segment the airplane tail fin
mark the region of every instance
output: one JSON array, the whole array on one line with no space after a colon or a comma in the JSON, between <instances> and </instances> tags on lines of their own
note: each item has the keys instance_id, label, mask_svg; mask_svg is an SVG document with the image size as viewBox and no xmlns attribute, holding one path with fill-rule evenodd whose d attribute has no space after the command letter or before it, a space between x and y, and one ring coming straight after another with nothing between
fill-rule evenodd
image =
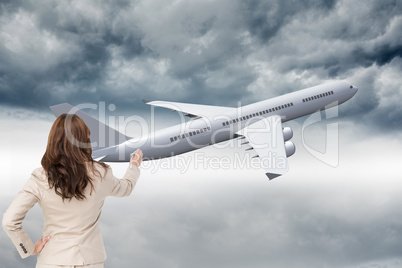
<instances>
[{"instance_id":1,"label":"airplane tail fin","mask_svg":"<svg viewBox=\"0 0 402 268\"><path fill-rule=\"evenodd\" d=\"M65 113L70 114L75 114L82 118L91 131L90 137L93 151L103 149L120 144L131 138L127 136L106 125L75 107L67 103L57 104L59 105L50 106L50 108L56 117L60 115Z\"/></svg>"}]
</instances>

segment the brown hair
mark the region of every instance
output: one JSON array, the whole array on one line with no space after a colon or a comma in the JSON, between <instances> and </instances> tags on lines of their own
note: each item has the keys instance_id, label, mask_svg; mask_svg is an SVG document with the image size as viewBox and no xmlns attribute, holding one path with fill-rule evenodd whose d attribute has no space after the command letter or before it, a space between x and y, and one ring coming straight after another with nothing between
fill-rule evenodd
<instances>
[{"instance_id":1,"label":"brown hair","mask_svg":"<svg viewBox=\"0 0 402 268\"><path fill-rule=\"evenodd\" d=\"M107 165L103 163L92 160L92 149L90 143L90 130L82 119L78 116L74 114L62 114L56 119L51 128L48 139L46 151L42 158L41 163L48 177L49 186L54 189L57 195L61 196L63 200L75 198L79 200L85 199L84 191L89 184L92 192L93 188L93 183L88 171L92 171L92 174L99 173L93 164L98 163L106 169Z\"/></svg>"}]
</instances>

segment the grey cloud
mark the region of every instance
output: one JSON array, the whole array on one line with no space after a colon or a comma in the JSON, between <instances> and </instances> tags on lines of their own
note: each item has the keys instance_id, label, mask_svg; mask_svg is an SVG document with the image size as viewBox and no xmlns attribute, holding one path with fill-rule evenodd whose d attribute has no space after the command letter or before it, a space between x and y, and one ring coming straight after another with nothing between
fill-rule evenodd
<instances>
[{"instance_id":1,"label":"grey cloud","mask_svg":"<svg viewBox=\"0 0 402 268\"><path fill-rule=\"evenodd\" d=\"M284 24L289 23L294 15L302 13L304 15L307 10L316 10L320 12L327 12L334 7L336 0L311 1L309 0L295 2L289 1L276 1L278 0L266 1L253 0L251 1L241 1L241 14L246 23L246 27L251 34L257 36L264 43L276 35L277 32L281 29Z\"/></svg>"},{"instance_id":2,"label":"grey cloud","mask_svg":"<svg viewBox=\"0 0 402 268\"><path fill-rule=\"evenodd\" d=\"M300 145L298 164L303 172L295 172L273 181L267 181L263 174L249 170L242 171L206 169L190 169L183 175L173 169L159 169L156 173L144 167L140 180L131 196L127 198L107 198L102 213L101 228L108 257L106 267L130 268L134 265L141 267L268 267L377 267L399 267L402 262L400 254L402 223L400 212L402 200L397 170L392 170L382 177L381 183L375 183L377 174L374 167L361 171L368 163L378 165L386 169L392 166L392 160L398 153L390 154L388 158L380 157L378 161L371 155L356 149L363 147L371 138L358 142L354 140L340 145L348 156L337 169L328 169L321 166L308 164L299 161L308 157ZM33 267L36 258L21 260L4 232L0 231L0 267ZM38 205L25 218L24 227L33 239L39 238L42 230L43 220ZM381 143L370 144L371 148L380 149L375 154L381 155L390 151L384 145L390 144L385 137ZM3 195L0 200L0 215L5 211L12 198ZM114 166L115 174L124 174L124 166ZM346 178L339 178L338 174L348 174ZM322 177L316 174L324 174L328 171L333 172ZM305 170L308 166L313 167L311 171ZM317 169L317 173L309 174ZM226 177L221 174L231 175Z\"/></svg>"},{"instance_id":3,"label":"grey cloud","mask_svg":"<svg viewBox=\"0 0 402 268\"><path fill-rule=\"evenodd\" d=\"M0 104L22 106L26 108L47 111L47 106L63 102L74 104L103 101L116 104L120 112L141 112L147 108L139 102L142 98L217 105L236 106L238 100L245 104L323 82L329 79L346 79L358 86L364 94L359 93L353 106L346 102L344 110L371 114L362 122L375 128L381 125L399 129L398 112L393 113L384 108L382 92L391 82L380 81L383 74L401 58L402 47L398 38L402 25L400 1L366 1L363 8L359 1L254 1L224 1L210 2L200 1L169 3L144 1L104 1L92 6L87 3L50 1L33 5L30 1L1 3L2 32L0 50Z\"/></svg>"},{"instance_id":4,"label":"grey cloud","mask_svg":"<svg viewBox=\"0 0 402 268\"><path fill-rule=\"evenodd\" d=\"M384 133L392 133L392 130L400 129L402 125L402 110L400 106L402 99L402 92L400 87L402 80L398 74L402 71L402 58L396 58L388 64L383 66L374 65L368 68L358 71L350 77L352 82L360 88L355 97L348 103L343 104L340 110L340 115L350 118L358 124L363 124L370 127L375 126L373 130Z\"/></svg>"},{"instance_id":5,"label":"grey cloud","mask_svg":"<svg viewBox=\"0 0 402 268\"><path fill-rule=\"evenodd\" d=\"M144 50L141 46L141 33L137 30L120 28L116 18L109 20L113 15L107 13L119 13L119 9L114 3L111 11L107 5L104 10L106 18L101 15L86 17L84 11L76 7L69 6L66 2L59 2L54 5L40 5L32 9L18 10L19 14L8 14L8 17L17 21L17 15L33 21L36 28L29 32L27 37L19 36L23 42L38 39L45 47L47 40L56 43L56 52L52 52L52 48L45 48L27 45L27 49L13 53L3 47L0 55L4 60L1 68L3 75L2 103L8 103L23 106L28 106L36 108L45 106L64 99L92 102L110 97L114 100L109 88L105 88L106 68L112 59L110 50L113 46L118 47L121 54L125 57L133 58L143 54ZM49 57L56 57L55 62L49 63ZM25 26L10 24L10 28ZM5 90L9 87L13 90Z\"/></svg>"},{"instance_id":6,"label":"grey cloud","mask_svg":"<svg viewBox=\"0 0 402 268\"><path fill-rule=\"evenodd\" d=\"M399 129L401 125L399 107L395 102L385 104L383 93L389 86L400 89L394 91L394 98L401 100L400 86L396 86L401 79L397 76L392 77L395 81L388 80L383 82L383 76L390 72L390 67L395 71L399 69L402 48L397 36L401 29L402 21L400 15L401 3L397 1L387 1L383 2L373 1L365 2L364 10L358 2L340 1L325 13L321 13L311 10L295 14L270 40L268 45L260 47L253 56L254 60L279 77L268 78L273 81L295 77L301 82L294 81L298 89L320 83L328 79L345 79L359 87L360 91L353 99L340 107L341 116L349 116L353 121L368 125L377 129ZM288 91L283 85L277 89L277 94ZM261 94L263 89L256 91ZM262 70L260 77L264 74Z\"/></svg>"},{"instance_id":7,"label":"grey cloud","mask_svg":"<svg viewBox=\"0 0 402 268\"><path fill-rule=\"evenodd\" d=\"M350 105L349 103L342 105L342 108L340 108L340 116L354 116L360 117L364 116L368 113L373 111L379 107L380 101L380 97L377 91L378 88L376 82L378 78L378 74L375 69L370 69L354 77L354 84L358 85L360 89L357 93L355 97L350 100Z\"/></svg>"},{"instance_id":8,"label":"grey cloud","mask_svg":"<svg viewBox=\"0 0 402 268\"><path fill-rule=\"evenodd\" d=\"M268 266L283 267L360 267L364 262L383 263L391 259L399 259L399 250L402 241L395 239L395 234L402 231L402 224L398 216L391 216L401 202L400 198L392 197L386 207L378 210L377 196L370 202L364 197L354 197L348 194L321 188L323 196L311 196L301 188L274 193L268 188L237 189L229 187L224 190L217 190L207 193L199 193L193 197L184 193L172 196L168 194L161 196L142 196L128 206L117 200L109 208L104 210L104 224L110 227L116 218L111 217L112 207L120 203L120 213L130 213L126 216L121 215L121 231L125 232L124 241L132 246L128 249L120 251L111 245L117 245L116 232L106 232L105 240L109 241L109 255L118 254L109 264L114 267L120 258L126 258L126 253L139 264L153 267L163 265L170 267L245 267L264 267ZM371 210L363 208L369 202ZM347 199L348 209L343 207Z\"/></svg>"},{"instance_id":9,"label":"grey cloud","mask_svg":"<svg viewBox=\"0 0 402 268\"><path fill-rule=\"evenodd\" d=\"M266 47L269 54L268 58L278 62L278 71L287 72L297 70L314 70L322 68L327 70L327 77L336 78L343 75L351 69L358 67L368 67L374 64L383 65L390 62L394 57L400 57L400 42L398 42L395 34L401 30L401 23L397 11L401 9L400 4L384 2L382 10L392 10L385 16L378 16L376 2L368 2L366 9L362 12L357 2L346 2L338 5L324 16L320 16L313 12L305 14L297 14L293 21L282 28L282 33L272 41L272 45Z\"/></svg>"}]
</instances>

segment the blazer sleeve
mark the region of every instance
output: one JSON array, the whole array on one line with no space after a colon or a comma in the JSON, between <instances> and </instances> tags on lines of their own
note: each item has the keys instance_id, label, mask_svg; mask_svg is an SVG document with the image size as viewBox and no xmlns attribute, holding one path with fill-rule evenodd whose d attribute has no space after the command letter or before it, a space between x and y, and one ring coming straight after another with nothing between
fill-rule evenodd
<instances>
[{"instance_id":1,"label":"blazer sleeve","mask_svg":"<svg viewBox=\"0 0 402 268\"><path fill-rule=\"evenodd\" d=\"M30 209L39 201L41 189L36 180L34 174L32 174L31 177L25 185L23 189L20 191L7 210L3 215L2 226L5 231L10 238L17 249L21 257L24 258L31 256L35 248L35 247L32 241L22 227L22 223L29 209Z\"/></svg>"},{"instance_id":2,"label":"blazer sleeve","mask_svg":"<svg viewBox=\"0 0 402 268\"><path fill-rule=\"evenodd\" d=\"M140 175L140 170L137 166L133 165L130 165L127 169L123 179L119 179L115 177L114 176L111 170L112 169L109 169L106 175L107 176L112 180L112 186L110 189L109 195L111 196L120 197L129 196L133 190L137 182Z\"/></svg>"}]
</instances>

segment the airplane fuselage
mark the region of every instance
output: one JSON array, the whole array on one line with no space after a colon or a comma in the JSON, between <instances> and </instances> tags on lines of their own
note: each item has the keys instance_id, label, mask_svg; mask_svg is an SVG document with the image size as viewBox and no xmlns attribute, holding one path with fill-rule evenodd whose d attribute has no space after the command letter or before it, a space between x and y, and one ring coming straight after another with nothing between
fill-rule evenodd
<instances>
[{"instance_id":1,"label":"airplane fuselage","mask_svg":"<svg viewBox=\"0 0 402 268\"><path fill-rule=\"evenodd\" d=\"M143 152L144 158L149 160L169 157L235 138L237 131L259 120L275 115L280 116L283 122L295 119L322 110L336 106L348 100L355 95L358 89L345 81L323 84L283 95L248 105L233 109L227 113L206 117L200 118L150 133L138 138L128 140L120 144L114 149L114 153L110 153L101 159L101 161L110 162L127 162L135 148L140 148Z\"/></svg>"}]
</instances>

